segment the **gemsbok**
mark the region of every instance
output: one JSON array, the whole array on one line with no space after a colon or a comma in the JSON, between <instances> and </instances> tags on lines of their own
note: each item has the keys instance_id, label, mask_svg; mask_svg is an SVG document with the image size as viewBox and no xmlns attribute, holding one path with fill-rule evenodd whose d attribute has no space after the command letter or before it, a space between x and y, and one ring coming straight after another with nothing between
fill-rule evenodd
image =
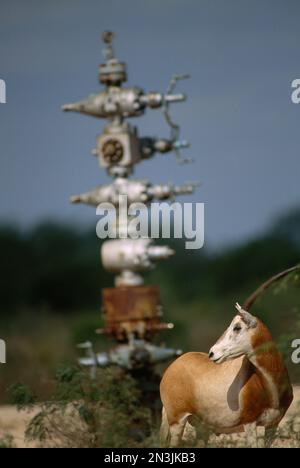
<instances>
[{"instance_id":1,"label":"gemsbok","mask_svg":"<svg viewBox=\"0 0 300 468\"><path fill-rule=\"evenodd\" d=\"M226 331L208 353L191 352L181 356L169 366L164 375L160 386L161 398L163 405L161 431L161 445L165 447L178 447L186 440L196 439L196 432L193 422L198 419L218 435L245 431L248 446L257 447L257 426L265 426L265 437L266 445L270 446L275 436L277 427L293 400L293 392L289 377L282 356L276 347L269 330L262 321L245 310L236 303L237 314Z\"/></svg>"}]
</instances>

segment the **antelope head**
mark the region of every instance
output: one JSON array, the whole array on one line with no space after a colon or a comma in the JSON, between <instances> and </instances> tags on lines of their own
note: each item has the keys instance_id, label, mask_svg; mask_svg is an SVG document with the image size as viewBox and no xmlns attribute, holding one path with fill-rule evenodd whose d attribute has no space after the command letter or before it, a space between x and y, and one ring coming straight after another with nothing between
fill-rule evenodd
<instances>
[{"instance_id":1,"label":"antelope head","mask_svg":"<svg viewBox=\"0 0 300 468\"><path fill-rule=\"evenodd\" d=\"M210 350L209 357L214 363L222 363L222 362L240 357L244 355L251 355L253 351L251 343L251 337L258 323L256 317L255 317L245 310L237 303L235 306L238 312L227 329L221 337Z\"/></svg>"}]
</instances>

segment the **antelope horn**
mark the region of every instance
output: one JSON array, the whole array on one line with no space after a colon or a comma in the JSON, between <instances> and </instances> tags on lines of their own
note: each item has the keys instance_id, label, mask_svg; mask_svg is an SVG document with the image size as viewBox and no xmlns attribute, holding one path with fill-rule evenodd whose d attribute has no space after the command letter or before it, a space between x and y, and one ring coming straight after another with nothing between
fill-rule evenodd
<instances>
[{"instance_id":1,"label":"antelope horn","mask_svg":"<svg viewBox=\"0 0 300 468\"><path fill-rule=\"evenodd\" d=\"M264 283L245 301L244 305L244 309L248 310L249 311L260 295L275 283L292 273L296 272L300 270L300 265L297 265L293 267L283 271L276 275L271 277L271 278Z\"/></svg>"},{"instance_id":2,"label":"antelope horn","mask_svg":"<svg viewBox=\"0 0 300 468\"><path fill-rule=\"evenodd\" d=\"M249 327L254 328L257 326L257 319L251 314L242 308L239 303L236 303L235 306L237 310L239 315L242 317L245 322Z\"/></svg>"}]
</instances>

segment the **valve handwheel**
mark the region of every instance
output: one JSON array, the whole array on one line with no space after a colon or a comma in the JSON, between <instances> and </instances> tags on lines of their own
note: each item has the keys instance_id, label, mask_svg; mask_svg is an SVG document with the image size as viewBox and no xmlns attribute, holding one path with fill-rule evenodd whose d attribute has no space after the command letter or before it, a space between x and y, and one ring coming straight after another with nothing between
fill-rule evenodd
<instances>
[{"instance_id":1,"label":"valve handwheel","mask_svg":"<svg viewBox=\"0 0 300 468\"><path fill-rule=\"evenodd\" d=\"M104 159L111 164L115 164L119 163L122 159L124 152L123 147L119 140L115 139L110 139L105 142L102 149Z\"/></svg>"}]
</instances>

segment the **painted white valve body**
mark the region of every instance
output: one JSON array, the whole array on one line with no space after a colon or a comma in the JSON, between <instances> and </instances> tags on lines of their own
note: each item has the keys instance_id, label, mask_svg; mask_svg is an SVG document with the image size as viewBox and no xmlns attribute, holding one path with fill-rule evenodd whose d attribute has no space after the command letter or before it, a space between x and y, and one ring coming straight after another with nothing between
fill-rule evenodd
<instances>
[{"instance_id":1,"label":"painted white valve body","mask_svg":"<svg viewBox=\"0 0 300 468\"><path fill-rule=\"evenodd\" d=\"M121 240L104 241L101 252L102 261L104 268L111 272L119 275L116 280L116 285L131 286L136 286L144 283L143 277L139 274L150 270L154 268L156 262L167 259L176 253L170 248L166 246L154 246L152 239L121 239Z\"/></svg>"},{"instance_id":2,"label":"painted white valve body","mask_svg":"<svg viewBox=\"0 0 300 468\"><path fill-rule=\"evenodd\" d=\"M167 200L178 195L192 194L194 192L195 184L187 184L183 186L174 186L169 184L161 185L152 185L149 181L143 180L129 180L125 178L118 177L112 184L99 186L92 191L71 197L71 203L83 203L94 206L97 206L101 203L111 203L115 206L118 206L120 202L120 196L127 196L127 204L138 203L148 203L155 199L160 200Z\"/></svg>"}]
</instances>

